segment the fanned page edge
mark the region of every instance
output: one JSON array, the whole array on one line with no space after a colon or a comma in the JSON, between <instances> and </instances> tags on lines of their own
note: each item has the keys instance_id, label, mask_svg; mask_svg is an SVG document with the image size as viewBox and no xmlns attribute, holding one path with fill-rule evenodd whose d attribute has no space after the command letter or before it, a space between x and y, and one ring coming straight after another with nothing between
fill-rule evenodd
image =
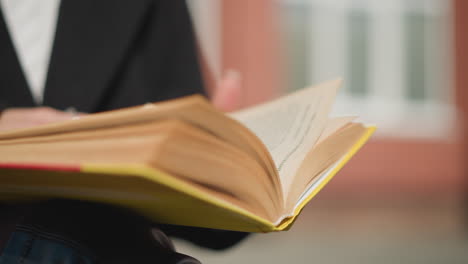
<instances>
[{"instance_id":1,"label":"fanned page edge","mask_svg":"<svg viewBox=\"0 0 468 264\"><path fill-rule=\"evenodd\" d=\"M324 187L343 167L365 144L369 139L375 131L377 127L373 125L367 125L365 133L350 149L345 155L328 170L324 174L321 179L317 182L316 187L309 189L310 193L298 203L291 215L286 215L281 218L275 223L275 228L271 231L281 231L288 230L296 220L298 216L304 208Z\"/></svg>"},{"instance_id":2,"label":"fanned page edge","mask_svg":"<svg viewBox=\"0 0 468 264\"><path fill-rule=\"evenodd\" d=\"M295 173L300 166L299 160L303 160L308 152L316 144L326 127L327 121L337 94L343 82L341 78L334 79L309 86L302 89L295 91L271 101L256 105L227 115L241 123L257 136L269 152L277 170L275 173L281 188L283 196L283 200L285 200L291 188ZM308 105L311 99L317 99L316 95L321 99L318 104L314 105L315 111L305 111L308 117L316 116L313 122L299 122L297 127L303 136L304 141L293 144L297 147L289 147L279 152L276 152L280 156L275 156L275 149L269 149L265 140L265 136L258 132L260 131L248 125L250 118L267 113L270 115L277 110L293 104ZM306 126L314 129L307 131ZM277 159L282 156L282 159Z\"/></svg>"}]
</instances>

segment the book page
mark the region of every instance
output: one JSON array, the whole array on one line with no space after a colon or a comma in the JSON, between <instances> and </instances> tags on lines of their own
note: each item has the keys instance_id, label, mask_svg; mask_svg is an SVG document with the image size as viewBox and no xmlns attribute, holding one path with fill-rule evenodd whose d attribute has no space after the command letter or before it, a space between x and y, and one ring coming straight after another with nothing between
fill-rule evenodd
<instances>
[{"instance_id":1,"label":"book page","mask_svg":"<svg viewBox=\"0 0 468 264\"><path fill-rule=\"evenodd\" d=\"M286 199L286 208L294 208L294 206L310 184L318 180L318 176L325 170L326 170L350 150L354 144L360 140L368 129L359 123L347 123L344 127L340 128L327 138L316 145L306 156L296 174L290 190L289 195ZM328 128L331 125L327 125Z\"/></svg>"},{"instance_id":2,"label":"book page","mask_svg":"<svg viewBox=\"0 0 468 264\"><path fill-rule=\"evenodd\" d=\"M311 150L322 133L328 121L328 116L338 88L341 84L341 80L335 80L304 89L271 102L238 112L232 113L231 116L241 122L254 132L264 143L270 152L278 170L283 191L284 197L287 197L296 172L304 159L306 154Z\"/></svg>"},{"instance_id":3,"label":"book page","mask_svg":"<svg viewBox=\"0 0 468 264\"><path fill-rule=\"evenodd\" d=\"M343 128L347 125L354 121L358 117L354 116L345 116L343 117L338 117L330 118L327 122L327 124L324 130L319 138L317 142L317 144L319 144L325 140L338 130Z\"/></svg>"}]
</instances>

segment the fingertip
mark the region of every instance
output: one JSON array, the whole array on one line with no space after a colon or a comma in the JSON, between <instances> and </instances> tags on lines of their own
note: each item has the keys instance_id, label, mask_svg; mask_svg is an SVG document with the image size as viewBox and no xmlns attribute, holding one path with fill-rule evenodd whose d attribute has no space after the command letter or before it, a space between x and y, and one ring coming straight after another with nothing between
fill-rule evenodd
<instances>
[{"instance_id":1,"label":"fingertip","mask_svg":"<svg viewBox=\"0 0 468 264\"><path fill-rule=\"evenodd\" d=\"M240 73L238 71L231 69L227 70L222 79L219 83L215 94L213 98L213 104L219 109L223 111L228 112L235 110L239 108L242 94L241 85L242 78Z\"/></svg>"}]
</instances>

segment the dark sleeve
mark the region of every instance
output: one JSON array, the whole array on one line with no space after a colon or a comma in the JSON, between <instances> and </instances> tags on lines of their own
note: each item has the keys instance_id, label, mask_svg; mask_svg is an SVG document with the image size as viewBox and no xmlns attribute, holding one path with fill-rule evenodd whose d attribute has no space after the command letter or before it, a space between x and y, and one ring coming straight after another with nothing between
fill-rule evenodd
<instances>
[{"instance_id":1,"label":"dark sleeve","mask_svg":"<svg viewBox=\"0 0 468 264\"><path fill-rule=\"evenodd\" d=\"M147 59L158 65L157 71L158 76L154 76L154 81L157 86L158 97L163 100L175 98L195 93L201 94L205 94L204 84L202 78L198 57L197 46L194 30L190 15L185 0L159 0L154 2L156 2L154 14L150 19L150 26L146 29L151 31L144 35L151 39L141 41L147 46ZM155 70L150 67L145 70L151 71Z\"/></svg>"},{"instance_id":2,"label":"dark sleeve","mask_svg":"<svg viewBox=\"0 0 468 264\"><path fill-rule=\"evenodd\" d=\"M221 250L229 248L238 243L247 237L250 233L230 231L212 229L181 226L169 225L157 225L162 230L169 236L181 238L187 240L196 244L200 246L208 248L217 250Z\"/></svg>"},{"instance_id":3,"label":"dark sleeve","mask_svg":"<svg viewBox=\"0 0 468 264\"><path fill-rule=\"evenodd\" d=\"M192 93L207 94L202 77L198 55L196 39L191 18L184 0L170 0L168 1L161 1L165 3L161 6L161 10L168 19L166 29L168 30L167 37L172 41L166 44L172 49L167 65L167 74L169 90L175 92L169 96L177 97L181 95L178 91L185 93ZM166 9L168 11L162 11Z\"/></svg>"},{"instance_id":4,"label":"dark sleeve","mask_svg":"<svg viewBox=\"0 0 468 264\"><path fill-rule=\"evenodd\" d=\"M102 111L143 104L149 102L157 102L194 94L206 95L198 58L197 45L193 27L185 0L153 0L143 16L142 21L129 48L112 81L110 87L107 91L101 104L97 111Z\"/></svg>"},{"instance_id":5,"label":"dark sleeve","mask_svg":"<svg viewBox=\"0 0 468 264\"><path fill-rule=\"evenodd\" d=\"M6 103L1 103L0 101L0 116L1 118L1 113L8 107Z\"/></svg>"}]
</instances>

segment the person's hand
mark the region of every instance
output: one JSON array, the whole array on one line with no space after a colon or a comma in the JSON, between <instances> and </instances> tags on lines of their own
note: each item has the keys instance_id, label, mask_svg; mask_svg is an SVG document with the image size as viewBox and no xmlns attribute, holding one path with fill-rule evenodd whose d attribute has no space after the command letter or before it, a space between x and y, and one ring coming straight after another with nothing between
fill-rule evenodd
<instances>
[{"instance_id":1,"label":"person's hand","mask_svg":"<svg viewBox=\"0 0 468 264\"><path fill-rule=\"evenodd\" d=\"M67 120L69 120L77 116L76 114L57 110L47 107L37 107L33 108L8 108L3 111L0 115L0 131L23 128L26 128L49 123Z\"/></svg>"},{"instance_id":2,"label":"person's hand","mask_svg":"<svg viewBox=\"0 0 468 264\"><path fill-rule=\"evenodd\" d=\"M215 89L212 96L212 102L215 107L222 111L227 112L233 111L238 109L241 105L242 96L241 83L241 77L239 73L230 69L225 75L222 80L220 80Z\"/></svg>"}]
</instances>

